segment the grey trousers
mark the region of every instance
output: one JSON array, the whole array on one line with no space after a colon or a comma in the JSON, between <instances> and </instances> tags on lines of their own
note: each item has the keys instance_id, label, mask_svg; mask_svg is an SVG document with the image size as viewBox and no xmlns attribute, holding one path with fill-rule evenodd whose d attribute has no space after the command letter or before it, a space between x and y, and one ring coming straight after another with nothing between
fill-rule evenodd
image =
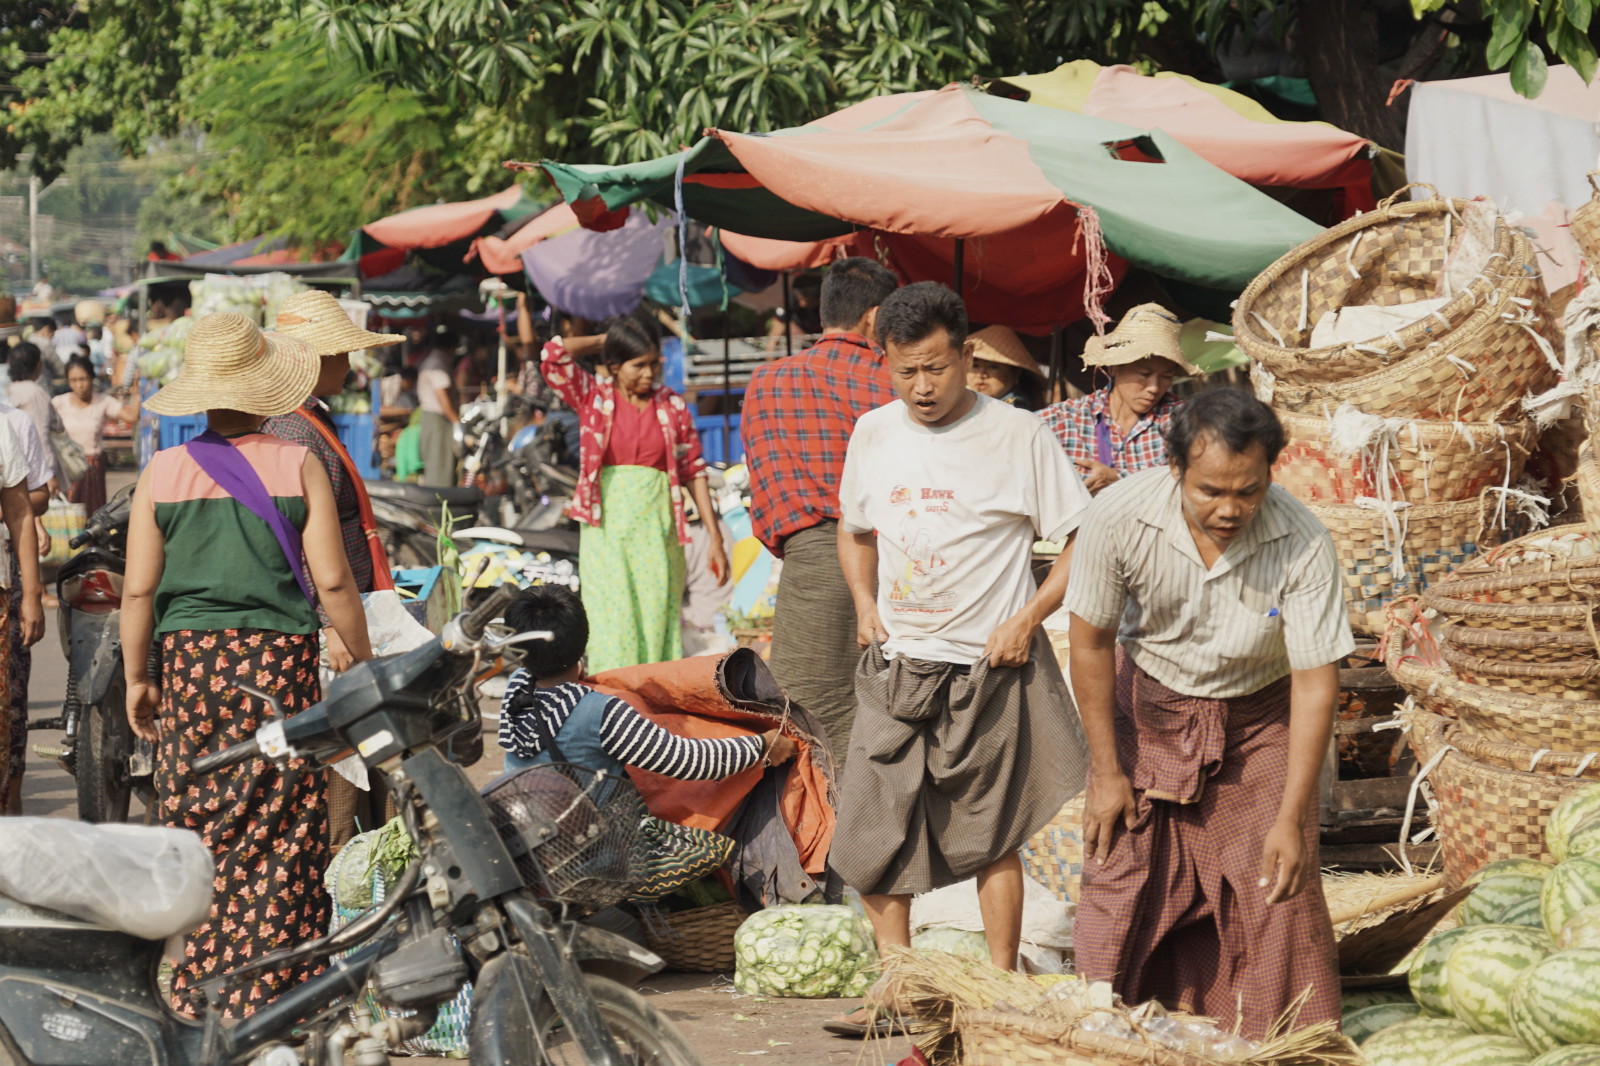
<instances>
[{"instance_id":1,"label":"grey trousers","mask_svg":"<svg viewBox=\"0 0 1600 1066\"><path fill-rule=\"evenodd\" d=\"M420 428L420 450L424 469L421 484L431 487L448 487L456 484L456 459L454 447L452 422L442 414L424 411L421 415Z\"/></svg>"}]
</instances>

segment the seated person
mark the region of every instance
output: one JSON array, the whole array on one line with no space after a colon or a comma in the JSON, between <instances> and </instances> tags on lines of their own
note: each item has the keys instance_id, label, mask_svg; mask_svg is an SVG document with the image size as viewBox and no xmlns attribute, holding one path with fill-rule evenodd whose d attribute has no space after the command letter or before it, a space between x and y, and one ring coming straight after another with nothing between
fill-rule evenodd
<instances>
[{"instance_id":1,"label":"seated person","mask_svg":"<svg viewBox=\"0 0 1600 1066\"><path fill-rule=\"evenodd\" d=\"M505 620L514 632L550 631L554 639L525 643L525 665L513 673L502 700L499 736L507 773L550 761L561 761L622 776L626 765L680 780L711 780L732 776L760 763L777 766L795 755L796 743L775 729L760 736L708 739L683 738L648 720L625 701L580 684L589 631L585 610L578 596L562 586L536 586L523 591L505 612ZM553 739L561 754L557 760L547 751L546 738Z\"/></svg>"}]
</instances>

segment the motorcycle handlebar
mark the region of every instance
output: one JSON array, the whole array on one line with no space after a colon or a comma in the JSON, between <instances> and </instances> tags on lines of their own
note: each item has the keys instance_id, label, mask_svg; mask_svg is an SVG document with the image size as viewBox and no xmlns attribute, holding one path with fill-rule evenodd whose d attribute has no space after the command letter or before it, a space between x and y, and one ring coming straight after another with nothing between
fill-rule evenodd
<instances>
[{"instance_id":1,"label":"motorcycle handlebar","mask_svg":"<svg viewBox=\"0 0 1600 1066\"><path fill-rule=\"evenodd\" d=\"M461 618L460 627L463 634L469 639L475 641L481 639L489 623L503 611L512 601L520 590L517 586L509 584L496 587L490 595L482 604Z\"/></svg>"},{"instance_id":2,"label":"motorcycle handlebar","mask_svg":"<svg viewBox=\"0 0 1600 1066\"><path fill-rule=\"evenodd\" d=\"M257 739L253 738L245 742L222 749L194 760L192 764L192 772L196 774L208 773L256 757L261 753Z\"/></svg>"},{"instance_id":3,"label":"motorcycle handlebar","mask_svg":"<svg viewBox=\"0 0 1600 1066\"><path fill-rule=\"evenodd\" d=\"M80 548L89 543L92 538L92 534L87 530L75 535L69 540L68 544L69 548L75 550Z\"/></svg>"}]
</instances>

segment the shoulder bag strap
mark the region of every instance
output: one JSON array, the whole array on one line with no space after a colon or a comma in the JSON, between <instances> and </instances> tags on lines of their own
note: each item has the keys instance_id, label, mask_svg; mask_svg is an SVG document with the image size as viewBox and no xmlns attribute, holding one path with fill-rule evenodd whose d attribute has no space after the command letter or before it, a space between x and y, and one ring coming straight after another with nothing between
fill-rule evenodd
<instances>
[{"instance_id":1,"label":"shoulder bag strap","mask_svg":"<svg viewBox=\"0 0 1600 1066\"><path fill-rule=\"evenodd\" d=\"M318 599L305 578L301 534L277 508L259 475L243 454L226 438L210 429L185 444L189 455L203 471L237 502L268 525L274 534L307 601L315 607Z\"/></svg>"},{"instance_id":2,"label":"shoulder bag strap","mask_svg":"<svg viewBox=\"0 0 1600 1066\"><path fill-rule=\"evenodd\" d=\"M300 414L333 449L350 478L356 495L361 524L372 560L374 590L394 589L390 564L383 546L364 480L357 470L347 450L334 432L314 413L302 410Z\"/></svg>"}]
</instances>

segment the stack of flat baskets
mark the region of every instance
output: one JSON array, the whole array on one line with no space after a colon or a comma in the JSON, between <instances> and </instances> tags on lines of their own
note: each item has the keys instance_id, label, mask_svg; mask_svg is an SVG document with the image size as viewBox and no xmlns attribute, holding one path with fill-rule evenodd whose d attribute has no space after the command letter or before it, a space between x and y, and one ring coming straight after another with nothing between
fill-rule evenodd
<instances>
[{"instance_id":1,"label":"stack of flat baskets","mask_svg":"<svg viewBox=\"0 0 1600 1066\"><path fill-rule=\"evenodd\" d=\"M1419 600L1396 605L1385 645L1388 668L1413 699L1407 732L1433 800L1432 823L1439 834L1446 880L1457 885L1484 863L1514 856L1547 859L1543 833L1550 811L1570 793L1600 779L1600 639L1595 636L1600 611L1600 533L1570 524L1516 539L1476 559L1426 591Z\"/></svg>"},{"instance_id":2,"label":"stack of flat baskets","mask_svg":"<svg viewBox=\"0 0 1600 1066\"><path fill-rule=\"evenodd\" d=\"M1345 570L1351 624L1360 635L1380 636L1390 602L1420 592L1497 541L1510 513L1506 502L1537 445L1537 430L1521 409L1522 397L1554 386L1559 374L1547 296L1527 236L1498 216L1487 202L1448 199L1398 200L1405 188L1370 213L1352 218L1291 251L1258 277L1239 299L1233 322L1236 342L1251 358L1255 393L1278 412L1289 441L1274 469L1274 478L1307 504L1332 533ZM1391 308L1432 299L1429 312L1369 340L1310 347L1313 331L1326 315L1356 308Z\"/></svg>"}]
</instances>

